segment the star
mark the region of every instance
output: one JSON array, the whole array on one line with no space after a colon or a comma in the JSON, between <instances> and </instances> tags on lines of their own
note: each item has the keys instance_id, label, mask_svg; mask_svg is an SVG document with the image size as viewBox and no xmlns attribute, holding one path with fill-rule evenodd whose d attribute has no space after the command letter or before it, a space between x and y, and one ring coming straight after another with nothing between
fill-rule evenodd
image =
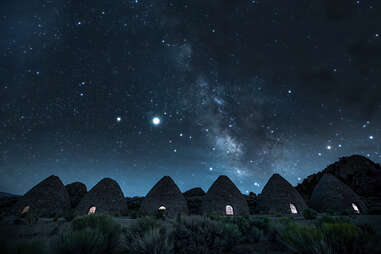
<instances>
[{"instance_id":1,"label":"star","mask_svg":"<svg viewBox=\"0 0 381 254\"><path fill-rule=\"evenodd\" d=\"M161 123L161 119L159 117L155 117L152 119L152 123L156 126L160 124Z\"/></svg>"},{"instance_id":2,"label":"star","mask_svg":"<svg viewBox=\"0 0 381 254\"><path fill-rule=\"evenodd\" d=\"M329 144L327 147L328 150L331 150L332 148Z\"/></svg>"},{"instance_id":3,"label":"star","mask_svg":"<svg viewBox=\"0 0 381 254\"><path fill-rule=\"evenodd\" d=\"M374 136L371 135L370 137L369 135L369 139L372 140L374 139Z\"/></svg>"},{"instance_id":4,"label":"star","mask_svg":"<svg viewBox=\"0 0 381 254\"><path fill-rule=\"evenodd\" d=\"M118 123L122 121L122 119L119 115L117 118L116 116L116 120Z\"/></svg>"}]
</instances>

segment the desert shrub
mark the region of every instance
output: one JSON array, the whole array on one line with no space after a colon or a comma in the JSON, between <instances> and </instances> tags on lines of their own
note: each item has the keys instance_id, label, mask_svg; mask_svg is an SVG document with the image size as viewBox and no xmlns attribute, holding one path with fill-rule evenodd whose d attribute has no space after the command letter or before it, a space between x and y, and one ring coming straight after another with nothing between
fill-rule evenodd
<instances>
[{"instance_id":1,"label":"desert shrub","mask_svg":"<svg viewBox=\"0 0 381 254\"><path fill-rule=\"evenodd\" d=\"M133 211L129 212L129 216L137 218L141 218L149 216L148 215L147 213L140 210L135 210L137 211Z\"/></svg>"},{"instance_id":2,"label":"desert shrub","mask_svg":"<svg viewBox=\"0 0 381 254\"><path fill-rule=\"evenodd\" d=\"M28 224L35 224L38 220L38 216L37 216L34 214L30 212L29 212L27 213L26 214L24 218L25 220Z\"/></svg>"},{"instance_id":3,"label":"desert shrub","mask_svg":"<svg viewBox=\"0 0 381 254\"><path fill-rule=\"evenodd\" d=\"M325 223L333 224L338 223L349 223L349 220L346 218L342 217L324 216L315 221L315 225L320 226Z\"/></svg>"},{"instance_id":4,"label":"desert shrub","mask_svg":"<svg viewBox=\"0 0 381 254\"><path fill-rule=\"evenodd\" d=\"M366 233L360 228L352 224L344 222L345 223L336 223L332 224L326 223L322 224L321 229L325 237L325 241L331 250L336 251L333 253L368 253L365 247L369 237L367 233Z\"/></svg>"},{"instance_id":5,"label":"desert shrub","mask_svg":"<svg viewBox=\"0 0 381 254\"><path fill-rule=\"evenodd\" d=\"M213 217L213 219L221 222L237 224L239 231L243 234L240 241L244 243L253 243L258 242L263 235L264 235L271 240L275 237L276 231L275 226L272 220L266 217L244 216L235 216L231 217L221 216L217 216Z\"/></svg>"},{"instance_id":6,"label":"desert shrub","mask_svg":"<svg viewBox=\"0 0 381 254\"><path fill-rule=\"evenodd\" d=\"M101 232L96 229L87 228L77 231L70 231L62 233L51 241L51 249L53 253L62 254L97 254L108 253L107 249L108 245L107 240Z\"/></svg>"},{"instance_id":7,"label":"desert shrub","mask_svg":"<svg viewBox=\"0 0 381 254\"><path fill-rule=\"evenodd\" d=\"M154 214L154 216L157 220L158 219L164 220L165 218L166 210L156 210Z\"/></svg>"},{"instance_id":8,"label":"desert shrub","mask_svg":"<svg viewBox=\"0 0 381 254\"><path fill-rule=\"evenodd\" d=\"M231 218L229 217L223 216L219 214L214 213L210 213L205 216L210 219L219 221L224 220L227 218Z\"/></svg>"},{"instance_id":9,"label":"desert shrub","mask_svg":"<svg viewBox=\"0 0 381 254\"><path fill-rule=\"evenodd\" d=\"M267 239L271 241L275 241L277 236L277 227L273 220L270 219L266 217L251 217L251 225L261 230L262 235L266 237ZM291 220L290 218L286 218L283 220Z\"/></svg>"},{"instance_id":10,"label":"desert shrub","mask_svg":"<svg viewBox=\"0 0 381 254\"><path fill-rule=\"evenodd\" d=\"M146 232L153 229L159 228L163 225L162 224L161 222L152 217L145 217L138 219L129 226L126 232L126 237L131 240L132 240L137 237L141 237L142 238Z\"/></svg>"},{"instance_id":11,"label":"desert shrub","mask_svg":"<svg viewBox=\"0 0 381 254\"><path fill-rule=\"evenodd\" d=\"M369 208L368 213L370 215L381 215L381 208L376 207L374 208Z\"/></svg>"},{"instance_id":12,"label":"desert shrub","mask_svg":"<svg viewBox=\"0 0 381 254\"><path fill-rule=\"evenodd\" d=\"M114 220L111 216L103 214L92 214L87 216L76 217L72 222L73 231L80 231L89 228L97 231L103 235L105 243L107 247L106 250L111 252L116 246L118 244L121 231L121 225L114 221Z\"/></svg>"},{"instance_id":13,"label":"desert shrub","mask_svg":"<svg viewBox=\"0 0 381 254\"><path fill-rule=\"evenodd\" d=\"M173 249L173 245L172 230L169 224L165 224L160 220L158 220L153 217L144 217L139 219L132 224L127 228L124 229L126 240L126 249L123 251L126 253L137 253L148 254L152 253L157 254L165 254L172 253Z\"/></svg>"},{"instance_id":14,"label":"desert shrub","mask_svg":"<svg viewBox=\"0 0 381 254\"><path fill-rule=\"evenodd\" d=\"M46 216L48 218L55 218L57 216L56 212L49 212L51 213L47 213Z\"/></svg>"},{"instance_id":15,"label":"desert shrub","mask_svg":"<svg viewBox=\"0 0 381 254\"><path fill-rule=\"evenodd\" d=\"M327 209L325 212L327 215L332 216L336 215L338 213L333 209Z\"/></svg>"},{"instance_id":16,"label":"desert shrub","mask_svg":"<svg viewBox=\"0 0 381 254\"><path fill-rule=\"evenodd\" d=\"M367 247L369 235L360 228L347 222L336 222L332 223L322 223L317 225L301 226L295 223L289 223L279 230L279 241L290 250L296 253L307 254L316 254L335 253L350 254L371 253L371 250Z\"/></svg>"},{"instance_id":17,"label":"desert shrub","mask_svg":"<svg viewBox=\"0 0 381 254\"><path fill-rule=\"evenodd\" d=\"M135 219L139 217L139 211L135 210L128 210L128 213L127 211L126 216L131 217L129 218Z\"/></svg>"},{"instance_id":18,"label":"desert shrub","mask_svg":"<svg viewBox=\"0 0 381 254\"><path fill-rule=\"evenodd\" d=\"M340 215L346 215L344 216L355 215L356 214L353 209L349 208L349 209L342 210L340 213Z\"/></svg>"},{"instance_id":19,"label":"desert shrub","mask_svg":"<svg viewBox=\"0 0 381 254\"><path fill-rule=\"evenodd\" d=\"M367 233L371 235L375 235L376 233L376 232L373 226L369 224L363 224L359 225L356 225L360 228L361 228L362 231Z\"/></svg>"},{"instance_id":20,"label":"desert shrub","mask_svg":"<svg viewBox=\"0 0 381 254\"><path fill-rule=\"evenodd\" d=\"M243 239L247 239L242 237L242 234L237 225L232 223L223 223L222 226L222 237L223 249L231 249L231 247L237 244L243 240ZM260 231L255 231L256 228L253 228L253 231L249 230L247 233L247 237L250 238L254 236L254 237L258 237L257 233L259 232L260 235Z\"/></svg>"},{"instance_id":21,"label":"desert shrub","mask_svg":"<svg viewBox=\"0 0 381 254\"><path fill-rule=\"evenodd\" d=\"M323 236L322 232L317 229L316 227L312 226L308 226L304 227L299 225L295 223L289 223L279 230L279 238L280 242L290 250L296 253L304 254L313 254L324 253L321 244L323 241Z\"/></svg>"},{"instance_id":22,"label":"desert shrub","mask_svg":"<svg viewBox=\"0 0 381 254\"><path fill-rule=\"evenodd\" d=\"M75 210L73 209L66 209L63 213L63 217L64 217L66 221L71 222L75 217Z\"/></svg>"},{"instance_id":23,"label":"desert shrub","mask_svg":"<svg viewBox=\"0 0 381 254\"><path fill-rule=\"evenodd\" d=\"M17 218L12 222L16 225L26 225L27 223L25 220L20 218Z\"/></svg>"},{"instance_id":24,"label":"desert shrub","mask_svg":"<svg viewBox=\"0 0 381 254\"><path fill-rule=\"evenodd\" d=\"M277 224L288 225L286 224L294 223L295 221L293 217L289 216L288 217L284 217L277 220Z\"/></svg>"},{"instance_id":25,"label":"desert shrub","mask_svg":"<svg viewBox=\"0 0 381 254\"><path fill-rule=\"evenodd\" d=\"M237 226L239 231L242 235L239 240L243 243L254 243L259 241L261 237L262 233L260 227L259 229L259 224L260 226L264 226L261 220L260 222L257 218L250 216L236 216L232 217L222 217L218 218L218 221L221 221L225 223L231 223Z\"/></svg>"},{"instance_id":26,"label":"desert shrub","mask_svg":"<svg viewBox=\"0 0 381 254\"><path fill-rule=\"evenodd\" d=\"M0 253L13 254L33 254L37 253L42 254L47 253L44 243L40 241L4 241L0 246Z\"/></svg>"},{"instance_id":27,"label":"desert shrub","mask_svg":"<svg viewBox=\"0 0 381 254\"><path fill-rule=\"evenodd\" d=\"M237 226L229 223L214 221L206 217L196 216L185 216L178 218L174 225L174 230L173 234L175 243L174 248L175 253L182 254L186 254L190 253L194 254L203 253L201 254L220 253L229 249L236 244L239 237L241 236Z\"/></svg>"},{"instance_id":28,"label":"desert shrub","mask_svg":"<svg viewBox=\"0 0 381 254\"><path fill-rule=\"evenodd\" d=\"M136 237L134 240L129 242L128 247L127 253L153 254L168 254L173 253L173 241L170 232L166 231L166 227L163 226L159 228L152 228L147 231L141 236Z\"/></svg>"},{"instance_id":29,"label":"desert shrub","mask_svg":"<svg viewBox=\"0 0 381 254\"><path fill-rule=\"evenodd\" d=\"M120 217L121 216L121 212L113 212L112 215L114 217Z\"/></svg>"},{"instance_id":30,"label":"desert shrub","mask_svg":"<svg viewBox=\"0 0 381 254\"><path fill-rule=\"evenodd\" d=\"M273 231L273 221L266 217L252 217L251 220L252 225L253 225L258 228L265 232L265 233L269 233Z\"/></svg>"},{"instance_id":31,"label":"desert shrub","mask_svg":"<svg viewBox=\"0 0 381 254\"><path fill-rule=\"evenodd\" d=\"M312 220L317 218L318 213L314 210L310 208L307 208L303 210L303 217L307 220Z\"/></svg>"},{"instance_id":32,"label":"desert shrub","mask_svg":"<svg viewBox=\"0 0 381 254\"><path fill-rule=\"evenodd\" d=\"M249 242L255 242L253 243L259 242L259 239L260 241L262 235L262 231L255 227L252 227L249 231L246 238L249 239Z\"/></svg>"}]
</instances>

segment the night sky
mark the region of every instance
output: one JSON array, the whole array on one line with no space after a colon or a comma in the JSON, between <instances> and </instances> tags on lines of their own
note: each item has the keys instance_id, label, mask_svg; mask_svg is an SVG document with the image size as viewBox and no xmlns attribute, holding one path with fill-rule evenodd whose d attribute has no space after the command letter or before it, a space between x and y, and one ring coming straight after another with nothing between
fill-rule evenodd
<instances>
[{"instance_id":1,"label":"night sky","mask_svg":"<svg viewBox=\"0 0 381 254\"><path fill-rule=\"evenodd\" d=\"M171 0L17 0L0 2L0 191L22 194L46 177L53 174L59 176L65 184L75 181L82 181L90 188L104 177L115 178L126 196L144 195L163 175L170 175L183 191L198 186L206 190L221 173L229 176L243 193L251 191L259 193L272 173L280 173L294 185L310 174L319 171L343 156L361 154L379 163L381 158L381 2L374 0Z\"/></svg>"}]
</instances>

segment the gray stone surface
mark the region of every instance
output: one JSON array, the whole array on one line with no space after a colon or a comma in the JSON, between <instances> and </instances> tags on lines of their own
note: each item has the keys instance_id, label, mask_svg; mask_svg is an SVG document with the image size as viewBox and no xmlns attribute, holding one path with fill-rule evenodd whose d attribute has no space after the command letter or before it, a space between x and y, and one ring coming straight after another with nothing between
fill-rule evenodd
<instances>
[{"instance_id":1,"label":"gray stone surface","mask_svg":"<svg viewBox=\"0 0 381 254\"><path fill-rule=\"evenodd\" d=\"M258 197L256 210L258 213L275 214L291 214L290 204L295 205L300 215L307 206L304 200L301 196L290 183L278 174L274 174L263 188L262 193Z\"/></svg>"},{"instance_id":2,"label":"gray stone surface","mask_svg":"<svg viewBox=\"0 0 381 254\"><path fill-rule=\"evenodd\" d=\"M63 184L60 179L56 176L52 175L41 182L35 186L19 199L16 203L12 208L12 212L16 215L20 214L24 207L29 206L30 208L30 212L36 215L41 216L48 216L61 215L66 209L70 209L71 207L69 195Z\"/></svg>"},{"instance_id":3,"label":"gray stone surface","mask_svg":"<svg viewBox=\"0 0 381 254\"><path fill-rule=\"evenodd\" d=\"M158 211L159 207L162 206L166 207L166 215L170 217L176 216L179 213L183 213L187 214L188 210L187 203L183 195L178 187L172 179L168 176L164 176L149 192L146 196L141 205L140 212L145 213L152 214Z\"/></svg>"},{"instance_id":4,"label":"gray stone surface","mask_svg":"<svg viewBox=\"0 0 381 254\"><path fill-rule=\"evenodd\" d=\"M321 172L309 176L300 184L296 188L303 196L305 200L309 200L316 185L324 174L331 174L347 185L356 193L365 200L367 206L370 212L377 213L375 212L381 213L381 167L380 165L361 155L353 155L348 157L343 157L337 162L330 165Z\"/></svg>"},{"instance_id":5,"label":"gray stone surface","mask_svg":"<svg viewBox=\"0 0 381 254\"><path fill-rule=\"evenodd\" d=\"M205 194L204 190L202 188L198 187L194 188L193 188L183 193L183 194L185 198L199 196L204 196Z\"/></svg>"},{"instance_id":6,"label":"gray stone surface","mask_svg":"<svg viewBox=\"0 0 381 254\"><path fill-rule=\"evenodd\" d=\"M348 186L339 180L334 176L329 174L325 174L320 180L316 186L312 194L309 204L312 208L320 212L332 211L336 212L351 211L354 213L354 211L352 207L352 203L356 204L360 210L361 213L367 213L367 208L365 204L357 194Z\"/></svg>"},{"instance_id":7,"label":"gray stone surface","mask_svg":"<svg viewBox=\"0 0 381 254\"><path fill-rule=\"evenodd\" d=\"M71 204L72 208L78 207L77 206L81 200L86 194L87 193L87 189L86 185L80 182L74 182L72 183L65 186L65 187L69 195L71 202Z\"/></svg>"},{"instance_id":8,"label":"gray stone surface","mask_svg":"<svg viewBox=\"0 0 381 254\"><path fill-rule=\"evenodd\" d=\"M117 182L110 178L104 178L93 187L81 200L76 209L76 213L80 215L88 214L90 207L95 206L96 208L96 213L107 213L115 215L122 214L126 212L127 208L127 204L121 189Z\"/></svg>"},{"instance_id":9,"label":"gray stone surface","mask_svg":"<svg viewBox=\"0 0 381 254\"><path fill-rule=\"evenodd\" d=\"M226 206L229 205L233 207L234 215L242 215L249 214L249 210L247 202L245 198L239 190L231 180L226 176L222 175L214 182L203 199L202 206L202 213L206 214L210 213L214 213L224 215L226 214Z\"/></svg>"}]
</instances>

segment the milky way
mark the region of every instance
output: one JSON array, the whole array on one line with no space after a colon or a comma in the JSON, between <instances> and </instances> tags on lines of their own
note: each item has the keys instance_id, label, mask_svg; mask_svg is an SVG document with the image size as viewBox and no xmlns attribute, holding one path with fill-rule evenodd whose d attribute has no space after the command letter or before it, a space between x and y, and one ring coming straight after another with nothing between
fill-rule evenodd
<instances>
[{"instance_id":1,"label":"milky way","mask_svg":"<svg viewBox=\"0 0 381 254\"><path fill-rule=\"evenodd\" d=\"M294 185L307 176L322 169L342 156L361 154L377 162L381 162L381 29L380 3L376 1L309 0L233 1L167 1L142 0L126 1L49 1L26 0L0 3L0 118L0 191L22 194L39 181L52 174L59 176L65 184L80 180L90 188L104 177L111 177L118 181L126 196L144 195L162 175L171 175L182 190L200 186L206 190L221 173L230 176L243 193L260 192L272 173L280 173Z\"/></svg>"}]
</instances>

